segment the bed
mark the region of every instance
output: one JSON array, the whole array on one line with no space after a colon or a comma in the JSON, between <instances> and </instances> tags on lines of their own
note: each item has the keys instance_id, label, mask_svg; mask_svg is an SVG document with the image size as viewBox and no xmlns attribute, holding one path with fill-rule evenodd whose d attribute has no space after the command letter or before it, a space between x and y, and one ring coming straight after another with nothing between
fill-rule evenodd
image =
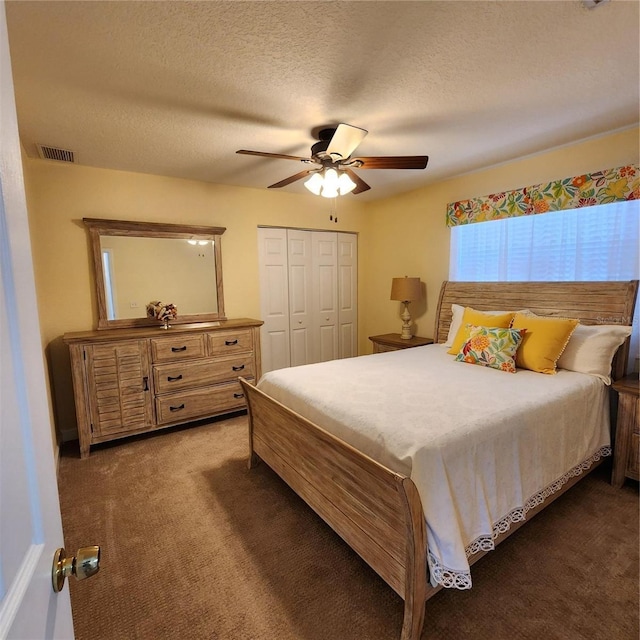
<instances>
[{"instance_id":1,"label":"bed","mask_svg":"<svg viewBox=\"0 0 640 640\"><path fill-rule=\"evenodd\" d=\"M443 346L448 337L454 304L481 310L527 310L537 315L577 318L582 325L631 325L639 282L530 283L443 283L436 312L435 345L271 372L255 386L241 379L249 409L250 468L262 459L299 494L405 601L401 640L418 640L423 626L426 600L444 587L470 588L470 566L610 455L608 386L594 375L562 370L552 376L519 369L516 375L454 361ZM623 376L630 342L625 339L613 359L611 378ZM422 444L422 430L429 436ZM459 399L450 400L447 390ZM486 401L492 395L500 401Z\"/></svg>"}]
</instances>

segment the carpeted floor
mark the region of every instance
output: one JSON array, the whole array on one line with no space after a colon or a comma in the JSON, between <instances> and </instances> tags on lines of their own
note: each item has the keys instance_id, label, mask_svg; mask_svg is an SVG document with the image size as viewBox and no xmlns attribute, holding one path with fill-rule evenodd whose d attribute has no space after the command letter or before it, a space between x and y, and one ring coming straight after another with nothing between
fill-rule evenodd
<instances>
[{"instance_id":1,"label":"carpeted floor","mask_svg":"<svg viewBox=\"0 0 640 640\"><path fill-rule=\"evenodd\" d=\"M242 415L192 428L171 430L95 448L89 458L81 461L74 445L64 449L60 459L59 481L66 548L70 550L96 543L103 547L100 573L84 582L69 580L77 640L392 640L399 639L403 611L401 599L346 546L266 465L247 470L247 418ZM467 592L444 590L427 602L423 640L571 640L588 639L637 640L639 636L639 507L637 483L628 482L618 491L608 484L609 466L596 470L472 568L474 588Z\"/></svg>"}]
</instances>

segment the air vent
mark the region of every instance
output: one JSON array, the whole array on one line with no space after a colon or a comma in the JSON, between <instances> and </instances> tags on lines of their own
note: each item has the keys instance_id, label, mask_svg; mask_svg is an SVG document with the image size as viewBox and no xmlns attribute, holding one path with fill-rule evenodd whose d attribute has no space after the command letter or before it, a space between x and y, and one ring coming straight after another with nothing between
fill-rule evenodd
<instances>
[{"instance_id":1,"label":"air vent","mask_svg":"<svg viewBox=\"0 0 640 640\"><path fill-rule=\"evenodd\" d=\"M40 144L36 144L39 155L42 159L52 160L70 163L75 163L75 156L73 151L58 148Z\"/></svg>"},{"instance_id":2,"label":"air vent","mask_svg":"<svg viewBox=\"0 0 640 640\"><path fill-rule=\"evenodd\" d=\"M589 9L593 9L599 6L608 2L610 1L608 0L582 0L582 4L587 8Z\"/></svg>"}]
</instances>

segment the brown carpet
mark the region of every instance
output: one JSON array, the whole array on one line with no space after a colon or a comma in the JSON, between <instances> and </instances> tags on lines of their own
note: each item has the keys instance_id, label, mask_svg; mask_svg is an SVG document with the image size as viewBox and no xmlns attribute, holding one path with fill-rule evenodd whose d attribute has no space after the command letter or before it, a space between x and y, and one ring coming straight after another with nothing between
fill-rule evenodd
<instances>
[{"instance_id":1,"label":"brown carpet","mask_svg":"<svg viewBox=\"0 0 640 640\"><path fill-rule=\"evenodd\" d=\"M122 639L239 640L397 640L401 631L402 600L265 465L247 470L247 419L242 415L200 426L158 433L93 449L90 459L80 460L73 446L61 454L59 479L66 548L72 551L83 545L100 544L103 552L100 572L88 581L70 581L76 637L80 640ZM591 474L477 564L472 572L475 587L467 592L443 590L427 602L423 639L545 639L639 639L638 565L639 561L638 484L629 482L619 491L609 485L607 465Z\"/></svg>"}]
</instances>

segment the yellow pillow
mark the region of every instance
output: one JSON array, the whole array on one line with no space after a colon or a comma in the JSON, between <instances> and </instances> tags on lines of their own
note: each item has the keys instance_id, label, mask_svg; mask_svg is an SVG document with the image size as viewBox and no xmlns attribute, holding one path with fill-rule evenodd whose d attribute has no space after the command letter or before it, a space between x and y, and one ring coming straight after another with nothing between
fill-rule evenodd
<instances>
[{"instance_id":1,"label":"yellow pillow","mask_svg":"<svg viewBox=\"0 0 640 640\"><path fill-rule=\"evenodd\" d=\"M557 363L579 321L575 319L545 317L516 313L511 325L512 329L526 329L526 332L516 354L516 368L522 368L547 374L555 374Z\"/></svg>"},{"instance_id":2,"label":"yellow pillow","mask_svg":"<svg viewBox=\"0 0 640 640\"><path fill-rule=\"evenodd\" d=\"M457 355L464 344L469 338L469 329L467 325L481 326L495 328L509 328L511 322L516 312L508 312L501 314L492 314L479 311L467 306L464 311L460 326L451 346L447 353Z\"/></svg>"}]
</instances>

